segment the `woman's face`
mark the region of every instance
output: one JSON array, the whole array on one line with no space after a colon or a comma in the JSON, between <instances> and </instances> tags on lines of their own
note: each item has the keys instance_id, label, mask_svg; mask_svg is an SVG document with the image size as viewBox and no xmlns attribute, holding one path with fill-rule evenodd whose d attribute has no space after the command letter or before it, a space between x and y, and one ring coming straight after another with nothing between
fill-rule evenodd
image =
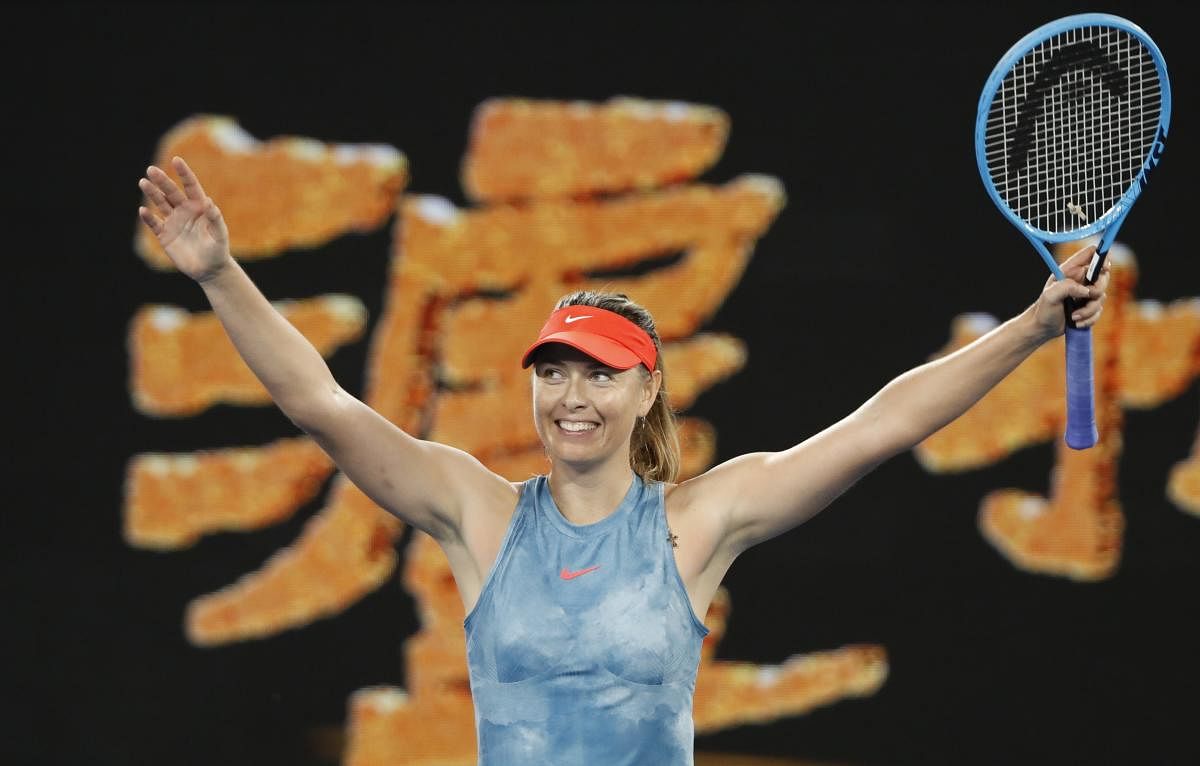
<instances>
[{"instance_id":1,"label":"woman's face","mask_svg":"<svg viewBox=\"0 0 1200 766\"><path fill-rule=\"evenodd\" d=\"M638 417L646 414L653 404L662 373L647 374L642 365L623 371L613 369L585 354L563 344L548 344L539 353L533 366L533 407L536 427L543 444L552 461L562 460L583 465L602 462L619 452L627 462L631 435Z\"/></svg>"}]
</instances>

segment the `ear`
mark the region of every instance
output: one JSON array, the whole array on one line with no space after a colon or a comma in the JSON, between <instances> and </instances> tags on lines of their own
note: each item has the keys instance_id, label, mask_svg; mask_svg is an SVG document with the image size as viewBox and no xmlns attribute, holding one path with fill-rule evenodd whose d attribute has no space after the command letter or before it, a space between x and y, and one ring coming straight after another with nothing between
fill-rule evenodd
<instances>
[{"instance_id":1,"label":"ear","mask_svg":"<svg viewBox=\"0 0 1200 766\"><path fill-rule=\"evenodd\" d=\"M645 417L652 408L662 384L663 376L661 370L656 369L650 372L649 376L645 377L645 383L643 394L642 405L640 409L640 416Z\"/></svg>"}]
</instances>

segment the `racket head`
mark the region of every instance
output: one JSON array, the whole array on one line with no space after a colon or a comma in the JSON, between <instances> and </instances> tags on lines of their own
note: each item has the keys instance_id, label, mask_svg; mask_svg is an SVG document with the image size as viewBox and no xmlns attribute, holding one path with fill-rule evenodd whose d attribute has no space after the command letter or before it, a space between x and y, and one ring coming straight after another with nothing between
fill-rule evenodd
<instances>
[{"instance_id":1,"label":"racket head","mask_svg":"<svg viewBox=\"0 0 1200 766\"><path fill-rule=\"evenodd\" d=\"M1147 182L1162 153L1170 121L1171 93L1164 57L1147 33L1129 20L1110 14L1088 13L1059 18L1030 32L1004 54L985 83L978 105L975 134L977 164L988 195L1005 216L1048 258L1043 242L1056 243L1078 240L1103 231L1122 219Z\"/></svg>"}]
</instances>

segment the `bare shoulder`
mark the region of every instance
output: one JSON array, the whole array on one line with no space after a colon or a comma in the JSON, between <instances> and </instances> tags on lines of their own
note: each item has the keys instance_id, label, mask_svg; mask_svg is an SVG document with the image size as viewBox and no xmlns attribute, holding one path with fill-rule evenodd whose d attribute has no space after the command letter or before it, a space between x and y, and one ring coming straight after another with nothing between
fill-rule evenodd
<instances>
[{"instance_id":1,"label":"bare shoulder","mask_svg":"<svg viewBox=\"0 0 1200 766\"><path fill-rule=\"evenodd\" d=\"M468 506L463 509L463 526L479 520L491 525L498 518L507 522L515 508L521 494L523 483L510 481L503 477L489 471L486 480L477 481L472 489L471 500Z\"/></svg>"},{"instance_id":2,"label":"bare shoulder","mask_svg":"<svg viewBox=\"0 0 1200 766\"><path fill-rule=\"evenodd\" d=\"M473 507L465 507L462 518L462 532L465 543L477 545L482 544L486 550L494 545L498 546L519 501L523 483L511 481L493 474L497 480L480 485L475 491Z\"/></svg>"}]
</instances>

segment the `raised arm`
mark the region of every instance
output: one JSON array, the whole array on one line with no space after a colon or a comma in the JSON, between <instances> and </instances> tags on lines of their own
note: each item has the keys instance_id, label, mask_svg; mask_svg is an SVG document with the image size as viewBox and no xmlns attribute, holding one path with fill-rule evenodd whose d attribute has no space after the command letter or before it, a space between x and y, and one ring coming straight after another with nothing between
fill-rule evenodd
<instances>
[{"instance_id":1,"label":"raised arm","mask_svg":"<svg viewBox=\"0 0 1200 766\"><path fill-rule=\"evenodd\" d=\"M748 454L724 463L681 486L687 503L715 516L723 549L732 556L757 543L779 535L817 513L882 462L914 446L965 412L1042 344L1064 332L1063 302L1067 296L1088 300L1073 316L1078 327L1090 327L1099 318L1108 281L1108 265L1094 286L1083 285L1083 272L1095 248L1088 246L1062 264L1067 278L1059 283L1051 276L1037 301L1026 310L960 350L899 375L849 416L796 446L782 452Z\"/></svg>"},{"instance_id":2,"label":"raised arm","mask_svg":"<svg viewBox=\"0 0 1200 766\"><path fill-rule=\"evenodd\" d=\"M162 169L152 166L138 183L152 207L139 207L139 218L154 233L177 269L198 282L234 346L286 416L315 439L348 478L378 504L414 526L443 541L460 533L463 508L513 493L512 486L463 451L410 436L338 386L323 358L305 337L272 306L230 254L226 224L218 207L205 193L197 176L180 157L172 162L183 184L181 190Z\"/></svg>"}]
</instances>

